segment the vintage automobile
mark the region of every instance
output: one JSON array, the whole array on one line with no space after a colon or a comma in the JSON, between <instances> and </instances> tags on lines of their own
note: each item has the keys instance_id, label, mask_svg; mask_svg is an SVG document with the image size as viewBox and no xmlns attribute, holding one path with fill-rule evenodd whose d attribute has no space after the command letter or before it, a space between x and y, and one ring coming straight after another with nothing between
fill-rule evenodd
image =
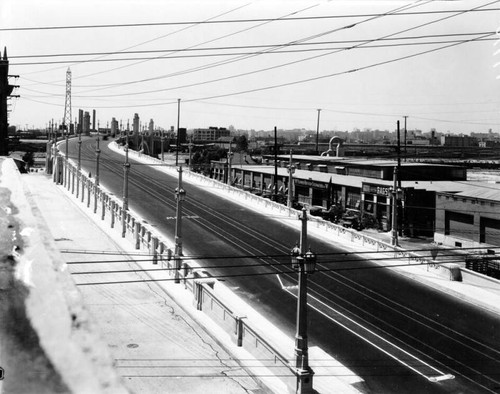
<instances>
[{"instance_id":1,"label":"vintage automobile","mask_svg":"<svg viewBox=\"0 0 500 394\"><path fill-rule=\"evenodd\" d=\"M361 214L359 210L353 209L347 209L340 221L340 223L343 227L348 228L352 228L359 231L363 229L363 227L361 219Z\"/></svg>"}]
</instances>

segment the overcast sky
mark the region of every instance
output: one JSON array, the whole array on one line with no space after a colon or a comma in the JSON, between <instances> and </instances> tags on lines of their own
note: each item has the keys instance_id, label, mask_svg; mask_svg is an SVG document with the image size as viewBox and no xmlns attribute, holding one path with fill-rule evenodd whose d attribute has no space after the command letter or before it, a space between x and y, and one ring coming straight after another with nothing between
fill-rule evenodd
<instances>
[{"instance_id":1,"label":"overcast sky","mask_svg":"<svg viewBox=\"0 0 500 394\"><path fill-rule=\"evenodd\" d=\"M46 127L51 120L61 124L65 109L66 73L69 66L72 74L72 120L77 117L78 109L96 110L100 126L106 126L113 116L125 124L138 112L143 124L154 118L156 125L166 129L177 125L177 106L180 98L180 126L190 128L214 126L261 130L303 128L315 131L320 108L320 130L395 129L397 121L408 115L408 129L460 133L500 131L500 64L500 31L500 1L306 1L122 0L1 0L0 5L0 48L7 47L11 74L19 75L18 99L13 99L9 122L20 127Z\"/></svg>"}]
</instances>

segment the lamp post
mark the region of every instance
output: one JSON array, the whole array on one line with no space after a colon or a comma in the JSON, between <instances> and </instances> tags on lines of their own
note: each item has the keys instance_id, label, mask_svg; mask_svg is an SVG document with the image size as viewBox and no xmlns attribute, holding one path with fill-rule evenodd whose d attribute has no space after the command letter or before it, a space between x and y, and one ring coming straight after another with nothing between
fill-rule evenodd
<instances>
[{"instance_id":1,"label":"lamp post","mask_svg":"<svg viewBox=\"0 0 500 394\"><path fill-rule=\"evenodd\" d=\"M161 143L161 161L164 162L164 132L165 131L161 130L161 135L160 139Z\"/></svg>"},{"instance_id":2,"label":"lamp post","mask_svg":"<svg viewBox=\"0 0 500 394\"><path fill-rule=\"evenodd\" d=\"M127 142L125 146L125 163L123 164L124 170L124 174L123 195L122 220L122 237L124 238L126 235L126 213L128 210L128 177L130 168L130 164L128 160L128 132L127 135Z\"/></svg>"},{"instance_id":3,"label":"lamp post","mask_svg":"<svg viewBox=\"0 0 500 394\"><path fill-rule=\"evenodd\" d=\"M69 171L68 161L69 159L69 126L70 125L66 126L66 136L65 141L66 139L65 154L65 163L64 182L64 186L69 185L68 177ZM63 131L64 129L65 124L63 122Z\"/></svg>"},{"instance_id":4,"label":"lamp post","mask_svg":"<svg viewBox=\"0 0 500 394\"><path fill-rule=\"evenodd\" d=\"M94 213L98 212L97 211L97 195L98 191L97 187L99 186L100 182L99 173L100 155L101 151L99 145L100 140L99 135L99 131L97 132L96 147L96 151L95 149L96 155L96 171L95 182L94 209Z\"/></svg>"},{"instance_id":5,"label":"lamp post","mask_svg":"<svg viewBox=\"0 0 500 394\"><path fill-rule=\"evenodd\" d=\"M317 122L316 139L316 152L319 156L319 131L320 119L320 115L321 109L317 109Z\"/></svg>"},{"instance_id":6,"label":"lamp post","mask_svg":"<svg viewBox=\"0 0 500 394\"><path fill-rule=\"evenodd\" d=\"M189 171L191 171L193 170L192 161L192 150L194 146L194 145L192 141L192 136L191 139L188 145L189 153Z\"/></svg>"},{"instance_id":7,"label":"lamp post","mask_svg":"<svg viewBox=\"0 0 500 394\"><path fill-rule=\"evenodd\" d=\"M176 216L175 239L175 248L174 252L175 264L175 275L174 279L175 283L180 283L179 273L180 271L180 258L182 255L182 203L185 199L186 195L186 191L182 188L182 165L178 169L179 174L178 181L178 186L175 190L176 208Z\"/></svg>"},{"instance_id":8,"label":"lamp post","mask_svg":"<svg viewBox=\"0 0 500 394\"><path fill-rule=\"evenodd\" d=\"M298 272L298 294L296 324L295 349L295 363L297 380L296 387L296 392L301 394L314 393L313 386L313 379L314 371L309 367L308 354L307 317L307 276L314 273L316 266L316 255L309 249L306 253L307 235L307 211L304 207L300 219L302 222L300 248L296 245L291 252L292 267Z\"/></svg>"},{"instance_id":9,"label":"lamp post","mask_svg":"<svg viewBox=\"0 0 500 394\"><path fill-rule=\"evenodd\" d=\"M227 157L228 163L228 169L227 180L227 184L230 185L232 184L232 161L233 153L231 150L231 141L229 144L228 159Z\"/></svg>"},{"instance_id":10,"label":"lamp post","mask_svg":"<svg viewBox=\"0 0 500 394\"><path fill-rule=\"evenodd\" d=\"M288 199L287 204L288 208L292 208L293 202L293 175L295 171L295 166L293 166L292 161L292 150L290 150L290 155L289 164L287 168L288 174L289 172L288 191Z\"/></svg>"},{"instance_id":11,"label":"lamp post","mask_svg":"<svg viewBox=\"0 0 500 394\"><path fill-rule=\"evenodd\" d=\"M402 190L397 186L398 172L397 166L394 169L394 173L393 177L394 181L393 186L390 190L392 195L392 227L391 231L392 235L391 240L391 245L395 246L399 246L398 243L398 202L402 195Z\"/></svg>"},{"instance_id":12,"label":"lamp post","mask_svg":"<svg viewBox=\"0 0 500 394\"><path fill-rule=\"evenodd\" d=\"M77 173L77 181L76 198L80 197L79 196L79 192L81 173L81 147L82 143L81 134L81 130L79 130L78 149L78 154Z\"/></svg>"}]
</instances>

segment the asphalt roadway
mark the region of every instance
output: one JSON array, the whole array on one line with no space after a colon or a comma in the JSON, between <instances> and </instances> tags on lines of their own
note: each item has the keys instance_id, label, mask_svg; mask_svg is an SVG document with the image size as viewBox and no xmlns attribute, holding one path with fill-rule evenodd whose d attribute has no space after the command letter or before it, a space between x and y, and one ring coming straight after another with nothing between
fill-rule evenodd
<instances>
[{"instance_id":1,"label":"asphalt roadway","mask_svg":"<svg viewBox=\"0 0 500 394\"><path fill-rule=\"evenodd\" d=\"M320 271L310 277L309 343L332 355L365 381L358 390L377 393L500 393L500 320L498 316L404 277L365 258L361 250L353 253L337 242L311 239L310 245L317 254ZM188 194L183 206L183 241L185 254L207 268L213 276L219 276L238 294L290 337L295 334L295 296L282 287L282 283L296 283L296 277L289 265L289 251L299 237L298 232L272 218L217 197L194 185L183 184ZM175 223L175 209L174 190L177 186L177 179L154 168L131 160L129 195L130 207L168 237L173 238ZM100 183L119 197L123 194L123 156L115 153L101 143L100 168ZM82 143L82 168L95 175L95 138ZM70 143L70 158L77 160L76 140Z\"/></svg>"}]
</instances>

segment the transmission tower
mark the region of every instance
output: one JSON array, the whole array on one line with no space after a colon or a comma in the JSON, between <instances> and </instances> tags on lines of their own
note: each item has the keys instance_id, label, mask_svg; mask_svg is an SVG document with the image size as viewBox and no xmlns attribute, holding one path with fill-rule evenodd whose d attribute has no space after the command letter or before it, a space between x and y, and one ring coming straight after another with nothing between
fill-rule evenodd
<instances>
[{"instance_id":1,"label":"transmission tower","mask_svg":"<svg viewBox=\"0 0 500 394\"><path fill-rule=\"evenodd\" d=\"M69 133L71 131L70 128L72 118L71 107L71 71L69 67L66 73L66 87L65 106L63 120L63 129L67 128L67 132Z\"/></svg>"}]
</instances>

